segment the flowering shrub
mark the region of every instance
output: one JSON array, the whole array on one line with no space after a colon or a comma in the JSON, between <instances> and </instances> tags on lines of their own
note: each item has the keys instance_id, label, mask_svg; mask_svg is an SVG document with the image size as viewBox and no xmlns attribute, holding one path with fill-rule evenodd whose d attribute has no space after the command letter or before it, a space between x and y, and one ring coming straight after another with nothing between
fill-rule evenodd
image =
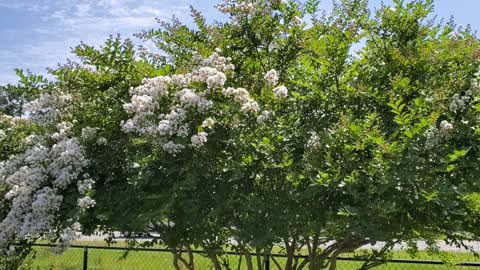
<instances>
[{"instance_id":1,"label":"flowering shrub","mask_svg":"<svg viewBox=\"0 0 480 270\"><path fill-rule=\"evenodd\" d=\"M438 236L445 236L447 241L460 244L479 235L479 167L480 114L479 95L480 45L469 29L458 29L452 23L431 25L426 19L431 9L431 0L408 5L398 0L394 9L381 6L371 15L365 1L345 1L336 5L331 15L318 16L318 0L300 4L295 1L265 0L252 1L228 0L217 5L219 11L230 16L226 22L209 25L199 12L191 8L197 29L193 30L175 20L137 36L156 43L166 57L143 51L137 56L130 41L110 38L101 51L84 44L74 48L82 62L68 64L51 71L59 81L33 93L34 98L24 106L25 114L1 117L0 194L3 199L0 214L0 250L7 256L43 235L67 244L79 222L83 232L88 233L96 229L130 231L154 230L161 235L145 245L160 242L172 249L175 266L193 269L193 257L183 258L179 250L199 246L205 248L216 270L222 269L221 248L229 244L245 255L248 269L253 269L252 251L266 254L281 242L287 255L285 269L335 269L337 256L368 243L386 241L385 249L366 257L364 269L376 266L396 242L407 241L415 251L413 239L424 238L433 246ZM303 247L307 247L309 259L296 263L294 255Z\"/></svg>"}]
</instances>

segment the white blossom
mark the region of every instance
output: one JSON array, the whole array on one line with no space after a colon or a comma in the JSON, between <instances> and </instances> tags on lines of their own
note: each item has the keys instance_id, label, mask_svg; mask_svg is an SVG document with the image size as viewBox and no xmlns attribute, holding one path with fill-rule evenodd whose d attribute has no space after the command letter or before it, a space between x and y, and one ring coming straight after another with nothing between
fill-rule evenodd
<instances>
[{"instance_id":1,"label":"white blossom","mask_svg":"<svg viewBox=\"0 0 480 270\"><path fill-rule=\"evenodd\" d=\"M81 134L81 138L85 140L86 140L90 139L96 135L97 129L98 128L86 127L84 128L82 128Z\"/></svg>"},{"instance_id":2,"label":"white blossom","mask_svg":"<svg viewBox=\"0 0 480 270\"><path fill-rule=\"evenodd\" d=\"M275 86L278 82L279 78L276 70L275 69L271 69L265 74L264 78L270 85Z\"/></svg>"},{"instance_id":3,"label":"white blossom","mask_svg":"<svg viewBox=\"0 0 480 270\"><path fill-rule=\"evenodd\" d=\"M258 103L251 99L247 90L243 88L232 88L230 87L226 89L223 89L222 93L227 97L231 97L232 98L237 102L241 104L240 112L241 111L247 113L252 112L256 112L260 109Z\"/></svg>"},{"instance_id":4,"label":"white blossom","mask_svg":"<svg viewBox=\"0 0 480 270\"><path fill-rule=\"evenodd\" d=\"M262 111L260 115L257 118L257 122L260 124L264 124L270 120L272 115L273 115L273 112L267 111Z\"/></svg>"},{"instance_id":5,"label":"white blossom","mask_svg":"<svg viewBox=\"0 0 480 270\"><path fill-rule=\"evenodd\" d=\"M223 89L223 91L222 91L224 95L228 97L232 97L236 102L241 103L246 103L250 101L251 99L247 90L243 88L234 88L230 87L226 89Z\"/></svg>"},{"instance_id":6,"label":"white blossom","mask_svg":"<svg viewBox=\"0 0 480 270\"><path fill-rule=\"evenodd\" d=\"M275 98L279 99L284 98L288 96L288 89L284 86L278 86L273 89L273 91Z\"/></svg>"},{"instance_id":7,"label":"white blossom","mask_svg":"<svg viewBox=\"0 0 480 270\"><path fill-rule=\"evenodd\" d=\"M172 141L170 141L168 142L162 146L163 150L171 154L175 154L173 155L180 153L185 147L184 145L180 144L176 144Z\"/></svg>"},{"instance_id":8,"label":"white blossom","mask_svg":"<svg viewBox=\"0 0 480 270\"><path fill-rule=\"evenodd\" d=\"M168 120L161 120L157 128L158 132L159 135L162 136L172 135L173 133L173 127L170 121Z\"/></svg>"},{"instance_id":9,"label":"white blossom","mask_svg":"<svg viewBox=\"0 0 480 270\"><path fill-rule=\"evenodd\" d=\"M96 203L95 200L91 199L89 196L85 196L85 197L78 199L78 206L82 209L86 209L94 207Z\"/></svg>"},{"instance_id":10,"label":"white blossom","mask_svg":"<svg viewBox=\"0 0 480 270\"><path fill-rule=\"evenodd\" d=\"M311 149L313 150L315 149L319 149L321 146L320 138L318 134L316 132L312 131L311 133L310 131L310 137L307 142L306 147L307 149Z\"/></svg>"},{"instance_id":11,"label":"white blossom","mask_svg":"<svg viewBox=\"0 0 480 270\"><path fill-rule=\"evenodd\" d=\"M204 132L200 132L197 134L192 136L191 139L191 143L194 148L199 148L204 145L207 141L207 134Z\"/></svg>"},{"instance_id":12,"label":"white blossom","mask_svg":"<svg viewBox=\"0 0 480 270\"><path fill-rule=\"evenodd\" d=\"M184 137L184 138L188 136L190 131L189 125L188 124L184 124L180 126L179 126L176 132L176 135L180 137Z\"/></svg>"},{"instance_id":13,"label":"white blossom","mask_svg":"<svg viewBox=\"0 0 480 270\"><path fill-rule=\"evenodd\" d=\"M45 125L54 121L58 119L62 115L62 111L65 111L71 104L73 100L72 96L59 91L55 91L51 93L45 93L41 94L39 98L32 101L24 105L24 111L30 120L40 125Z\"/></svg>"},{"instance_id":14,"label":"white blossom","mask_svg":"<svg viewBox=\"0 0 480 270\"><path fill-rule=\"evenodd\" d=\"M245 1L243 2L237 2L230 0L223 0L220 4L215 7L221 12L225 14L232 13L248 14L252 13L255 9L254 5L250 2Z\"/></svg>"},{"instance_id":15,"label":"white blossom","mask_svg":"<svg viewBox=\"0 0 480 270\"><path fill-rule=\"evenodd\" d=\"M215 120L213 118L209 117L210 118L206 118L202 123L202 127L206 128L210 128L211 130L215 124Z\"/></svg>"},{"instance_id":16,"label":"white blossom","mask_svg":"<svg viewBox=\"0 0 480 270\"><path fill-rule=\"evenodd\" d=\"M73 126L73 124L68 122L64 122L66 121L59 123L56 126L58 131L52 134L51 137L53 139L58 141L63 139L67 137L70 133Z\"/></svg>"},{"instance_id":17,"label":"white blossom","mask_svg":"<svg viewBox=\"0 0 480 270\"><path fill-rule=\"evenodd\" d=\"M214 88L220 88L224 86L226 80L226 76L223 73L219 72L218 73L212 76L209 76L206 81L207 85L207 87L211 89Z\"/></svg>"},{"instance_id":18,"label":"white blossom","mask_svg":"<svg viewBox=\"0 0 480 270\"><path fill-rule=\"evenodd\" d=\"M187 109L188 108L195 107L200 111L204 111L210 107L212 103L212 102L201 96L196 94L194 90L192 89L184 89L178 92L177 91L177 95L181 104L183 108Z\"/></svg>"},{"instance_id":19,"label":"white blossom","mask_svg":"<svg viewBox=\"0 0 480 270\"><path fill-rule=\"evenodd\" d=\"M426 132L426 136L425 147L428 149L432 149L436 147L438 145L445 140L449 139L451 136L454 128L452 124L446 120L443 120L440 124L440 128L433 127L427 130Z\"/></svg>"},{"instance_id":20,"label":"white blossom","mask_svg":"<svg viewBox=\"0 0 480 270\"><path fill-rule=\"evenodd\" d=\"M219 48L216 48L215 52L207 58L202 61L201 63L204 67L205 66L211 67L215 69L219 72L226 72L234 69L234 65L230 63L232 59L228 57L224 57L220 55L221 51Z\"/></svg>"},{"instance_id":21,"label":"white blossom","mask_svg":"<svg viewBox=\"0 0 480 270\"><path fill-rule=\"evenodd\" d=\"M96 142L97 145L106 145L108 143L107 139L103 137L99 137Z\"/></svg>"},{"instance_id":22,"label":"white blossom","mask_svg":"<svg viewBox=\"0 0 480 270\"><path fill-rule=\"evenodd\" d=\"M154 99L164 96L168 94L168 85L172 80L173 79L167 76L160 76L155 78L145 79L143 80L141 85L135 88L131 88L129 92L133 95L138 95L149 96L153 98Z\"/></svg>"},{"instance_id":23,"label":"white blossom","mask_svg":"<svg viewBox=\"0 0 480 270\"><path fill-rule=\"evenodd\" d=\"M176 86L183 88L188 86L189 85L191 81L191 77L190 76L186 76L182 74L176 74L178 75L173 75L171 78L171 83Z\"/></svg>"},{"instance_id":24,"label":"white blossom","mask_svg":"<svg viewBox=\"0 0 480 270\"><path fill-rule=\"evenodd\" d=\"M95 183L93 179L89 178L87 178L83 180L78 182L77 185L79 193L80 194L84 195L85 194L90 190L92 189L94 183ZM84 176L85 178L85 175Z\"/></svg>"},{"instance_id":25,"label":"white blossom","mask_svg":"<svg viewBox=\"0 0 480 270\"><path fill-rule=\"evenodd\" d=\"M199 125L189 122L191 118L195 119L197 114L208 116L213 105L212 94L216 92L212 89L223 88L227 78L224 73L234 69L230 58L221 56L221 50L217 49L208 58L194 61L201 66L195 66L190 73L159 77L151 79L144 79L141 86L130 88L131 100L123 105L124 110L132 116L128 119L121 122L123 132L134 133L143 136L150 136L159 141L162 148L165 152L175 155L188 146L195 147L202 144L207 137L200 133L192 136L190 127ZM258 105L249 96L247 90L238 88L230 95L242 105L243 111L253 111L258 110ZM176 137L185 138L190 137L194 139L194 143L186 145L174 142ZM209 120L201 124L206 128L212 128L214 124ZM208 88L198 86L203 84Z\"/></svg>"},{"instance_id":26,"label":"white blossom","mask_svg":"<svg viewBox=\"0 0 480 270\"><path fill-rule=\"evenodd\" d=\"M303 21L300 17L296 16L294 16L291 21L292 25L297 26L298 26L302 25Z\"/></svg>"},{"instance_id":27,"label":"white blossom","mask_svg":"<svg viewBox=\"0 0 480 270\"><path fill-rule=\"evenodd\" d=\"M442 130L446 132L450 132L449 131L453 130L453 125L447 121L445 120L443 120L440 124L441 131Z\"/></svg>"},{"instance_id":28,"label":"white blossom","mask_svg":"<svg viewBox=\"0 0 480 270\"><path fill-rule=\"evenodd\" d=\"M80 235L78 233L81 229L80 223L76 222L70 226L62 230L60 234L60 243L55 247L55 251L56 253L60 253L62 252L71 245L72 241L78 239Z\"/></svg>"},{"instance_id":29,"label":"white blossom","mask_svg":"<svg viewBox=\"0 0 480 270\"><path fill-rule=\"evenodd\" d=\"M254 113L259 111L259 107L258 103L252 100L245 103L244 103L240 109L240 111L247 113Z\"/></svg>"}]
</instances>

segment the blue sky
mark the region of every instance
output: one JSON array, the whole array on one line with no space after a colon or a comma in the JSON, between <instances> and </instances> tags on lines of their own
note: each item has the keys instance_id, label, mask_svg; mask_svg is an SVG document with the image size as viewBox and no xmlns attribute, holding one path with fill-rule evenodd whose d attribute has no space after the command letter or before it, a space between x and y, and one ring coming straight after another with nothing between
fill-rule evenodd
<instances>
[{"instance_id":1,"label":"blue sky","mask_svg":"<svg viewBox=\"0 0 480 270\"><path fill-rule=\"evenodd\" d=\"M50 0L0 0L0 84L13 83L17 79L12 69L17 68L29 69L36 73L45 73L45 68L53 66L71 56L69 48L76 45L81 41L96 45L101 44L109 35L119 33L126 37L130 37L141 30L156 27L156 18L169 19L173 14L185 22L191 22L189 9L189 5L193 5L203 12L209 21L219 18L219 14L213 6L220 0ZM435 12L438 16L447 18L453 15L458 24L464 25L471 24L474 29L480 30L480 17L477 13L480 9L480 0L436 0L436 8ZM381 0L371 0L372 5L378 5ZM328 1L324 0L324 8L329 9Z\"/></svg>"}]
</instances>

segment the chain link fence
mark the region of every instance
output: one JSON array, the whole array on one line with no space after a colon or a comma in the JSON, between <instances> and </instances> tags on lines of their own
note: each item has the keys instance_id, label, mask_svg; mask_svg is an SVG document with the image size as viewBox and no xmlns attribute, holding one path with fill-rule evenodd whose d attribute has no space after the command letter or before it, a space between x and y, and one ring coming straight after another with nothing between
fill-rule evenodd
<instances>
[{"instance_id":1,"label":"chain link fence","mask_svg":"<svg viewBox=\"0 0 480 270\"><path fill-rule=\"evenodd\" d=\"M84 246L72 246L60 254L55 251L55 245L38 244L34 248L34 252L19 270L141 270L176 270L180 269L191 270L206 270L215 269L211 261L203 251L193 251L191 259L185 256L177 260L177 267L174 266L174 254L168 249L137 249L133 250L122 247ZM425 260L393 259L373 269L396 270L415 270L452 269L467 270L480 269L480 261L460 262L446 262L439 260ZM246 258L239 253L233 252L226 252L218 258L223 270L247 270ZM284 270L287 258L284 254L271 254L258 266L256 257L252 257L253 270ZM354 270L362 268L364 261L353 257L342 257L337 259L337 270ZM299 267L307 256L299 256L295 258L296 264L294 269L300 270ZM303 270L308 270L308 264L303 263ZM188 268L189 262L193 262Z\"/></svg>"}]
</instances>

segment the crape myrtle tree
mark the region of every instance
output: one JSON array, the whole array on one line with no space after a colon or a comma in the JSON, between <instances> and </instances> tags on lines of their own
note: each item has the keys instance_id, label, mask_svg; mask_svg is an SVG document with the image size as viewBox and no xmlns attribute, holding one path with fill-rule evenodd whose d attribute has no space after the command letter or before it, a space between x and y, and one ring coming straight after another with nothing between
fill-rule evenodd
<instances>
[{"instance_id":1,"label":"crape myrtle tree","mask_svg":"<svg viewBox=\"0 0 480 270\"><path fill-rule=\"evenodd\" d=\"M385 240L385 248L368 256L364 268L377 266L396 242L407 241L415 251L414 239L426 239L433 248L439 236L446 237L447 241L461 246L464 239L475 239L478 216L478 170L478 41L469 29L457 29L452 21L443 24L427 19L433 8L432 1L396 2L393 8L383 6L370 15L365 1L344 1L335 5L331 16L317 16L318 2L310 1L303 5L295 2L257 1L255 7L248 2L225 1L217 7L231 20L209 26L196 10L191 10L198 28L191 29L177 21L162 24L162 29L143 32L140 37L155 42L168 56L174 67L191 67L199 53L207 57L216 46L228 57L235 68L223 87L222 94L229 96L228 86L246 88L258 105L257 116L242 121L236 118L228 121L236 125L225 127L223 118L230 106L221 109L222 115L209 115L216 121L200 153L206 155L199 159L188 152L189 166L180 165L185 171L190 165L198 183L185 176L163 174L177 184L164 186L164 181L150 180L153 185L177 188L181 191L167 190L169 195L186 194L187 198L166 197L166 223L158 222L174 231L179 243L219 249L231 239L234 247L244 253L250 269L263 267L261 255L253 261L249 252L267 253L280 242L288 256L286 264L278 268L299 269L308 265L309 269L335 268L337 255L352 251L365 244ZM235 145L222 145L223 140L217 137L222 128L230 131L229 139ZM309 260L296 262L294 256L303 247L308 250ZM221 266L213 257L217 270ZM148 183L145 189L155 191ZM160 179L156 171L151 177ZM152 212L159 207L154 202ZM328 244L321 250L319 244ZM217 179L211 184L204 181ZM209 172L209 168L222 171ZM213 158L218 160L206 165Z\"/></svg>"},{"instance_id":2,"label":"crape myrtle tree","mask_svg":"<svg viewBox=\"0 0 480 270\"><path fill-rule=\"evenodd\" d=\"M334 4L332 14L320 13L317 1L245 1L225 0L216 7L229 19L211 25L193 8L194 29L175 20L139 34L140 38L154 42L162 52L161 56L144 50L136 53L131 42L111 37L100 50L82 43L73 50L80 60L49 70L57 79L51 84L33 76L18 86L36 90L25 93L6 89L4 96L24 95L9 102L16 110L3 111L0 135L1 144L0 183L0 247L2 259L15 267L28 252L29 244L42 236L67 245L79 223L85 233L101 230L143 231L147 228L160 234L150 244L162 243L172 250L175 268L196 269L191 248L204 248L215 269L230 269L228 257L222 256L223 249L228 246L243 253L248 269L264 269L265 257L275 247L281 247L288 257L284 263L271 258L278 269L335 269L337 256L366 244L384 240L385 248L365 255L364 270L382 263L395 243L406 240L415 251L415 239L426 239L433 249L440 235L450 243L465 247L463 240L478 238L480 203L478 176L480 127L479 83L480 45L470 28L458 29L453 22L439 23L428 19L433 7L432 1L395 1L395 7L380 6L372 13L367 8L367 1L343 1ZM299 260L294 255L307 252L309 259Z\"/></svg>"},{"instance_id":3,"label":"crape myrtle tree","mask_svg":"<svg viewBox=\"0 0 480 270\"><path fill-rule=\"evenodd\" d=\"M138 85L144 77L155 76L158 72L147 60L135 59L134 46L129 40L123 41L118 37L111 37L99 51L85 44L73 48L73 52L80 60L79 64L71 61L49 71L56 78L55 82L49 82L38 76L21 76L19 86L5 86L6 97L16 97L5 101L5 108L14 108L2 112L0 124L0 193L2 200L0 207L0 269L16 269L30 249L30 244L41 237L60 243L59 248L63 248L73 239L81 221L84 232L90 232L97 227L87 220L88 216L85 209L95 206L95 201L91 198L94 181L98 180L100 186L108 184L110 193L103 195L106 199L113 194L125 197L128 166L124 164L126 159L124 153L128 141L120 130L119 123L125 115L122 105L131 85ZM118 198L118 207L123 202ZM22 103L26 104L22 107L18 107Z\"/></svg>"}]
</instances>

